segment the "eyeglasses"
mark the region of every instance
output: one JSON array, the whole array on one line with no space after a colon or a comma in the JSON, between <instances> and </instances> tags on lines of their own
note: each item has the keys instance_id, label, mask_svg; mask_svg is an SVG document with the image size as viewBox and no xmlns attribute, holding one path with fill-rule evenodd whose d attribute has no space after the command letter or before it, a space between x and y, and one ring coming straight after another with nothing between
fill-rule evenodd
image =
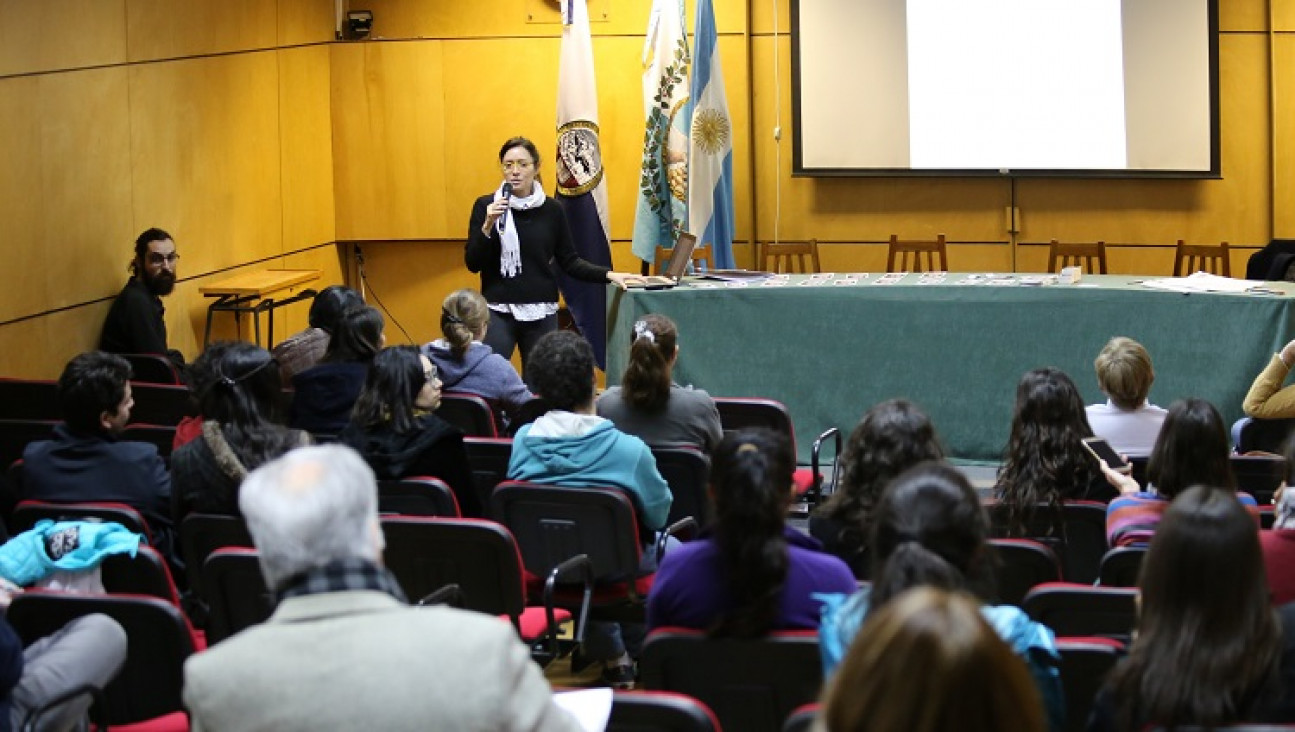
<instances>
[{"instance_id":1,"label":"eyeglasses","mask_svg":"<svg viewBox=\"0 0 1295 732\"><path fill-rule=\"evenodd\" d=\"M425 380L427 382L431 382L437 378L437 370L435 366L429 368L424 370Z\"/></svg>"},{"instance_id":2,"label":"eyeglasses","mask_svg":"<svg viewBox=\"0 0 1295 732\"><path fill-rule=\"evenodd\" d=\"M179 254L174 252L166 255L155 253L149 253L146 258L146 262L151 265L174 264L179 260Z\"/></svg>"},{"instance_id":3,"label":"eyeglasses","mask_svg":"<svg viewBox=\"0 0 1295 732\"><path fill-rule=\"evenodd\" d=\"M501 164L501 168L506 172L510 172L515 169L524 171L532 168L536 164L532 161L527 160L525 161L506 161Z\"/></svg>"}]
</instances>

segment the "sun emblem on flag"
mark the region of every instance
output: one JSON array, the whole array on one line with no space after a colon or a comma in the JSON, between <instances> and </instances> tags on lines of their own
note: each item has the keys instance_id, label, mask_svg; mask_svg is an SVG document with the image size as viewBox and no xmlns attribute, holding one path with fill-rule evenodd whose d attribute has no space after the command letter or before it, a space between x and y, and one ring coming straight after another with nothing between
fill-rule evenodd
<instances>
[{"instance_id":1,"label":"sun emblem on flag","mask_svg":"<svg viewBox=\"0 0 1295 732\"><path fill-rule=\"evenodd\" d=\"M692 139L702 152L713 155L718 153L725 149L729 142L730 134L730 124L725 114L716 109L708 108L695 113L692 126Z\"/></svg>"},{"instance_id":2,"label":"sun emblem on flag","mask_svg":"<svg viewBox=\"0 0 1295 732\"><path fill-rule=\"evenodd\" d=\"M558 132L557 178L558 192L566 196L578 196L590 191L602 181L603 171L597 124L584 120L577 120L562 126Z\"/></svg>"}]
</instances>

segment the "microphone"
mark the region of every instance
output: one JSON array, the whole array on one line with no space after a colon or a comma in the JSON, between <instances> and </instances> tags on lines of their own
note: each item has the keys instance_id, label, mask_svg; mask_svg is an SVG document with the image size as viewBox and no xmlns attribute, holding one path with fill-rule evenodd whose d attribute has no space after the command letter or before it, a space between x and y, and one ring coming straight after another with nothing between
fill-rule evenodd
<instances>
[{"instance_id":1,"label":"microphone","mask_svg":"<svg viewBox=\"0 0 1295 732\"><path fill-rule=\"evenodd\" d=\"M502 199L507 204L510 200L513 192L511 184L507 182L504 182L501 189Z\"/></svg>"},{"instance_id":2,"label":"microphone","mask_svg":"<svg viewBox=\"0 0 1295 732\"><path fill-rule=\"evenodd\" d=\"M505 180L501 188L501 200L507 204L509 203L513 192L511 184ZM507 207L504 212L496 220L495 224L496 230L502 234L505 229L505 219L508 213Z\"/></svg>"}]
</instances>

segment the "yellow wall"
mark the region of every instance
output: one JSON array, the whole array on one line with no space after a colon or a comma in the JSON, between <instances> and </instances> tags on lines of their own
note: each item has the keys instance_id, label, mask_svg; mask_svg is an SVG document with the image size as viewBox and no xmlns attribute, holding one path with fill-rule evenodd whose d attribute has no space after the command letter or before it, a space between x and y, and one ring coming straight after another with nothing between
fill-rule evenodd
<instances>
[{"instance_id":1,"label":"yellow wall","mask_svg":"<svg viewBox=\"0 0 1295 732\"><path fill-rule=\"evenodd\" d=\"M357 274L331 242L361 240L368 287L416 342L436 336L438 303L447 292L476 282L462 267L462 245L471 201L497 184L496 151L503 138L525 133L545 151L553 150L559 38L558 4L547 0L501 0L485 12L474 3L415 0L365 0L376 16L372 41L333 42L332 2L310 0L0 0L0 234L9 264L0 275L0 375L53 376L72 354L93 346L109 298L121 287L134 235L155 224L173 232L182 255L178 291L166 301L172 343L192 358L201 341L206 302L197 287L245 268L296 265L321 269L325 285ZM790 6L734 0L715 0L722 59L734 129L738 237L744 241L818 238L825 270L879 271L891 232L910 238L947 233L954 270L1040 270L1049 240L1107 240L1113 272L1168 273L1174 241L1231 242L1238 274L1250 252L1273 237L1295 237L1295 0L1232 0L1221 4L1220 66L1223 179L1214 181L792 178ZM615 262L619 269L638 268L629 252L642 134L640 58L650 1L590 0ZM276 324L281 336L302 326L305 307L282 310ZM1019 235L1009 233L1006 210L1019 210ZM739 263L752 263L750 245L737 244ZM216 335L235 335L227 315ZM392 343L405 338L392 326Z\"/></svg>"}]
</instances>

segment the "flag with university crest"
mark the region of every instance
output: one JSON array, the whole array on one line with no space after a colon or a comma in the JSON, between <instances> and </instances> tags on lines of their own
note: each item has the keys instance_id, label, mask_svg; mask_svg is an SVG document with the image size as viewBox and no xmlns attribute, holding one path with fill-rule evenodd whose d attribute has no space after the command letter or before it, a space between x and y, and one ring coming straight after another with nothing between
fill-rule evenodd
<instances>
[{"instance_id":1,"label":"flag with university crest","mask_svg":"<svg viewBox=\"0 0 1295 732\"><path fill-rule=\"evenodd\" d=\"M691 61L684 26L684 0L654 0L645 40L643 88L646 128L632 245L633 254L645 262L654 262L657 245L671 248L687 224L688 138L690 123L688 116L688 74Z\"/></svg>"},{"instance_id":2,"label":"flag with university crest","mask_svg":"<svg viewBox=\"0 0 1295 732\"><path fill-rule=\"evenodd\" d=\"M591 37L586 0L562 0L563 28L559 69L557 125L556 199L563 209L572 234L576 250L583 259L595 264L611 267L609 210L599 137L596 87ZM599 368L605 368L606 336L606 285L577 281L558 269L559 285L577 326L593 348Z\"/></svg>"}]
</instances>

